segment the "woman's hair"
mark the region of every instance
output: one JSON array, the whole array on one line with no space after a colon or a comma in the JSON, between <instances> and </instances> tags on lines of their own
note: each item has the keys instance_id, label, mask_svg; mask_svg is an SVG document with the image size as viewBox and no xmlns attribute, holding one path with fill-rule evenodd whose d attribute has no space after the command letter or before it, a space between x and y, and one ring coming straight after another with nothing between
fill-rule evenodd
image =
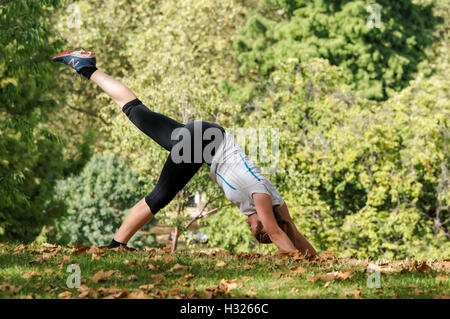
<instances>
[{"instance_id":1,"label":"woman's hair","mask_svg":"<svg viewBox=\"0 0 450 319\"><path fill-rule=\"evenodd\" d=\"M255 237L259 243L264 244L268 244L272 243L272 242L268 234L264 229L263 225L261 221L258 221L255 233ZM294 238L293 235L293 230L292 230L290 225L287 221L283 220L281 216L274 209L273 213L274 211L275 218L279 227L287 234L290 239Z\"/></svg>"}]
</instances>

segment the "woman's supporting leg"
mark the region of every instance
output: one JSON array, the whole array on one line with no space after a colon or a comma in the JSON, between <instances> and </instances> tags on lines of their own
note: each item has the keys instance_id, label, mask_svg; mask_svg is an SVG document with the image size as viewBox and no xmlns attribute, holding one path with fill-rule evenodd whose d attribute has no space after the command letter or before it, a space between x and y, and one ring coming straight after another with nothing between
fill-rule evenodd
<instances>
[{"instance_id":1,"label":"woman's supporting leg","mask_svg":"<svg viewBox=\"0 0 450 319\"><path fill-rule=\"evenodd\" d=\"M156 186L150 194L138 202L129 212L113 239L119 243L126 244L137 231L153 218L156 213L162 208L166 206L175 196L189 181L201 167L202 163L174 163L170 154L163 168Z\"/></svg>"},{"instance_id":2,"label":"woman's supporting leg","mask_svg":"<svg viewBox=\"0 0 450 319\"><path fill-rule=\"evenodd\" d=\"M90 80L98 85L106 94L112 98L117 105L121 108L127 103L137 98L135 94L126 86L122 83L102 71L97 69L91 76Z\"/></svg>"},{"instance_id":3,"label":"woman's supporting leg","mask_svg":"<svg viewBox=\"0 0 450 319\"><path fill-rule=\"evenodd\" d=\"M118 242L123 244L127 243L136 232L154 217L154 215L145 201L145 198L141 199L128 213L122 224L114 236L114 240Z\"/></svg>"}]
</instances>

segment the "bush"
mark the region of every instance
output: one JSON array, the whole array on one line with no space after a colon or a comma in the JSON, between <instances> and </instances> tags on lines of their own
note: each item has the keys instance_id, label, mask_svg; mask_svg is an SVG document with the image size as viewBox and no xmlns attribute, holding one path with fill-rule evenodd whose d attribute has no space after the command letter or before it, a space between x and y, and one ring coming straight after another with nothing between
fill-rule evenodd
<instances>
[{"instance_id":1,"label":"bush","mask_svg":"<svg viewBox=\"0 0 450 319\"><path fill-rule=\"evenodd\" d=\"M104 245L110 242L128 210L145 195L138 174L131 170L123 158L111 156L103 156L98 154L93 156L83 169L79 175L58 181L56 199L65 203L66 209L65 215L56 221L54 238L58 243L65 244L81 243L97 245ZM142 235L138 233L130 240L130 246L138 248L157 244L154 235ZM149 224L142 230L148 230Z\"/></svg>"}]
</instances>

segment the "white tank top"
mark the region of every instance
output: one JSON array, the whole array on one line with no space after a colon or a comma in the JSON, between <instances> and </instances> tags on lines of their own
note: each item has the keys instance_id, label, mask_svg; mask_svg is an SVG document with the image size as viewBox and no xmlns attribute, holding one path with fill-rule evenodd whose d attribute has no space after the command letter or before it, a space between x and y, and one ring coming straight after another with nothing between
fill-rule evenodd
<instances>
[{"instance_id":1,"label":"white tank top","mask_svg":"<svg viewBox=\"0 0 450 319\"><path fill-rule=\"evenodd\" d=\"M210 176L214 182L221 186L227 199L238 205L240 212L248 216L256 212L256 210L252 196L253 193L265 193L271 197L273 207L280 206L284 203L284 201L277 189L261 172L259 168L246 155L241 148L236 143L231 134L225 133L224 139L219 146L212 160L210 170Z\"/></svg>"}]
</instances>

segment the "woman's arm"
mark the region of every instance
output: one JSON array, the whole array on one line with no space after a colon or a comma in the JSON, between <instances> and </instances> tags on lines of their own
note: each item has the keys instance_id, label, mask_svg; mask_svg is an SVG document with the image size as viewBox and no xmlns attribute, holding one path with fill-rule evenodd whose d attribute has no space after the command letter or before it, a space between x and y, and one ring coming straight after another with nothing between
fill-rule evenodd
<instances>
[{"instance_id":1,"label":"woman's arm","mask_svg":"<svg viewBox=\"0 0 450 319\"><path fill-rule=\"evenodd\" d=\"M297 249L287 235L278 225L276 221L275 216L273 212L272 203L270 196L266 194L260 193L253 193L253 198L258 217L259 217L264 228L273 243L280 249L287 251L296 251Z\"/></svg>"},{"instance_id":2,"label":"woman's arm","mask_svg":"<svg viewBox=\"0 0 450 319\"><path fill-rule=\"evenodd\" d=\"M289 213L288 207L285 203L277 209L277 213L281 219L287 223L291 231L287 231L288 234L296 248L301 252L306 255L313 256L317 255L316 251L313 247L307 240L298 230L295 225Z\"/></svg>"}]
</instances>

